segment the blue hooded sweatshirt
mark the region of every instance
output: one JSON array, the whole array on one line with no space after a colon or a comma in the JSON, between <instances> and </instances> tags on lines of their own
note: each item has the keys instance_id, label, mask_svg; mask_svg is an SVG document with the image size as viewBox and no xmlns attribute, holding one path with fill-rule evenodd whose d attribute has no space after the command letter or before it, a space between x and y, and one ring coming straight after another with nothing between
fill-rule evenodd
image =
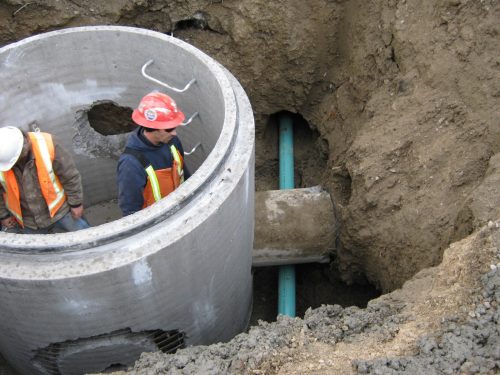
<instances>
[{"instance_id":1,"label":"blue hooded sweatshirt","mask_svg":"<svg viewBox=\"0 0 500 375\"><path fill-rule=\"evenodd\" d=\"M147 182L147 174L142 164L134 155L124 153L119 157L117 168L118 192L118 204L124 216L129 215L142 209L144 202L143 191ZM152 166L156 170L171 168L173 164L173 158L171 153L170 146L173 145L177 148L180 154L184 157L184 153L182 145L177 135L167 144L154 145L145 138L143 134L143 128L139 127L130 134L127 140L126 147L139 151ZM184 178L187 179L190 175L185 165L184 168Z\"/></svg>"}]
</instances>

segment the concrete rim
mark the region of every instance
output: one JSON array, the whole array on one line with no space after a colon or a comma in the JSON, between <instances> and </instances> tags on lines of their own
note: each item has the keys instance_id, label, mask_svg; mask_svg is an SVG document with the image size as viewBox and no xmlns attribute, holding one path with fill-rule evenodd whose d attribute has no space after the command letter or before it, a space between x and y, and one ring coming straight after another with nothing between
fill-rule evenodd
<instances>
[{"instance_id":1,"label":"concrete rim","mask_svg":"<svg viewBox=\"0 0 500 375\"><path fill-rule=\"evenodd\" d=\"M78 237L71 233L67 233L43 235L23 235L4 233L0 238L0 253L20 253L24 254L43 253L56 253L86 250L134 235L165 220L189 204L193 198L207 188L208 182L214 179L228 155L236 135L237 115L237 108L236 101L231 84L222 67L214 60L196 48L176 38L157 32L138 28L118 26L86 26L55 31L30 37L21 41L0 48L0 54L9 53L19 47L33 43L42 42L49 38L66 34L92 31L134 33L163 40L181 47L195 58L201 60L212 73L219 84L224 98L225 109L224 122L221 133L213 149L204 162L192 177L166 198L154 205L132 215L102 225L78 232ZM28 242L31 248L25 248ZM198 213L203 216L203 212Z\"/></svg>"}]
</instances>

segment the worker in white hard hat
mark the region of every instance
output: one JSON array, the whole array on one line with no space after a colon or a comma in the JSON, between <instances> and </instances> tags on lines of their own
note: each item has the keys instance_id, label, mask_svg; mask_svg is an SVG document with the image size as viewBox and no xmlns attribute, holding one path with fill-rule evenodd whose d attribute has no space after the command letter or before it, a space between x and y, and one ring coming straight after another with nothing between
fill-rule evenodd
<instances>
[{"instance_id":1,"label":"worker in white hard hat","mask_svg":"<svg viewBox=\"0 0 500 375\"><path fill-rule=\"evenodd\" d=\"M89 224L83 217L83 194L81 178L70 153L54 140L53 136L47 133L39 132L30 132L26 133L15 127L7 126L0 128L0 190L2 197L0 201L0 217L2 230L15 233L42 234L50 233L56 229L64 231L73 231L88 228Z\"/></svg>"}]
</instances>

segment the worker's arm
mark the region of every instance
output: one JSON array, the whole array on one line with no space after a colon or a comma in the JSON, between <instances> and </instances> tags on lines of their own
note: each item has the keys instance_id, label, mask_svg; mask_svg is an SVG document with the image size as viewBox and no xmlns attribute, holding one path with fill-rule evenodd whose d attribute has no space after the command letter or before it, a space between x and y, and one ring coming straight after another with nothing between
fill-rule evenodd
<instances>
[{"instance_id":1,"label":"worker's arm","mask_svg":"<svg viewBox=\"0 0 500 375\"><path fill-rule=\"evenodd\" d=\"M118 203L123 215L126 216L141 210L143 208L144 202L143 192L147 181L147 175L144 169L138 160L131 155L124 154L119 159L117 168L118 196Z\"/></svg>"},{"instance_id":2,"label":"worker's arm","mask_svg":"<svg viewBox=\"0 0 500 375\"><path fill-rule=\"evenodd\" d=\"M72 156L65 148L58 144L57 139L53 139L55 150L55 157L53 163L53 168L56 175L64 188L67 198L67 202L72 210L76 208L77 210L81 208L83 214L83 207L81 207L83 203L83 192L81 176L73 160Z\"/></svg>"}]
</instances>

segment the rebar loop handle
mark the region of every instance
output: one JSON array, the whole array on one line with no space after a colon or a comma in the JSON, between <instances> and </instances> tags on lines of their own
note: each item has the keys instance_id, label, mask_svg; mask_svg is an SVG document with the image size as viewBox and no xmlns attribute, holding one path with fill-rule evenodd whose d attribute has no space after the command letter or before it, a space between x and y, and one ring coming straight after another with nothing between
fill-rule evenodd
<instances>
[{"instance_id":1,"label":"rebar loop handle","mask_svg":"<svg viewBox=\"0 0 500 375\"><path fill-rule=\"evenodd\" d=\"M169 85L153 77L152 77L146 73L146 68L154 62L155 61L151 59L144 64L141 70L142 74L145 78L150 80L173 91L180 93L184 92L189 89L190 86L195 82L197 81L194 77L183 89L176 88Z\"/></svg>"},{"instance_id":2,"label":"rebar loop handle","mask_svg":"<svg viewBox=\"0 0 500 375\"><path fill-rule=\"evenodd\" d=\"M200 113L196 112L186 121L181 123L180 126L185 126L192 122L192 120Z\"/></svg>"},{"instance_id":3,"label":"rebar loop handle","mask_svg":"<svg viewBox=\"0 0 500 375\"><path fill-rule=\"evenodd\" d=\"M201 144L199 141L191 150L192 151L186 152L184 152L184 155L189 155L193 154L196 150Z\"/></svg>"}]
</instances>

